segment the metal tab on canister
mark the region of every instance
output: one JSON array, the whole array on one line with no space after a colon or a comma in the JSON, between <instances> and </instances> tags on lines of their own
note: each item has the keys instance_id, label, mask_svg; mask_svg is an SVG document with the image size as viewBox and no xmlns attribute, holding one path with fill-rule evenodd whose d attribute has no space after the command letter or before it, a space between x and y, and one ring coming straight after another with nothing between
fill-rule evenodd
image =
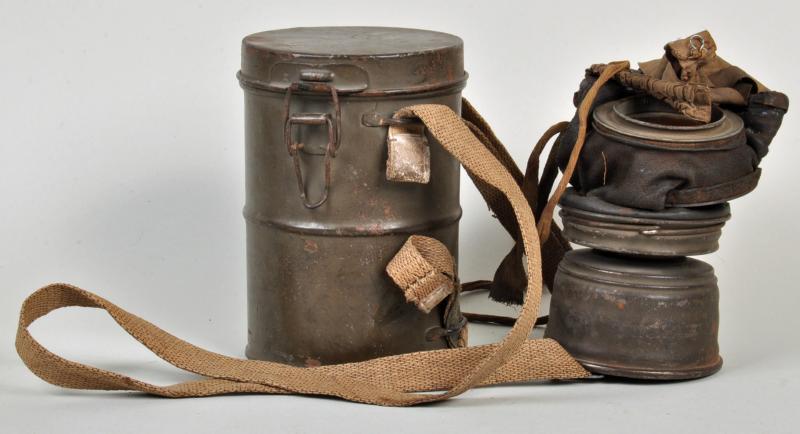
<instances>
[{"instance_id":1,"label":"metal tab on canister","mask_svg":"<svg viewBox=\"0 0 800 434\"><path fill-rule=\"evenodd\" d=\"M407 124L391 125L388 129L387 141L388 155L386 166L386 177L389 181L427 184L430 179L430 150L424 129L424 125L420 123L411 123Z\"/></svg>"}]
</instances>

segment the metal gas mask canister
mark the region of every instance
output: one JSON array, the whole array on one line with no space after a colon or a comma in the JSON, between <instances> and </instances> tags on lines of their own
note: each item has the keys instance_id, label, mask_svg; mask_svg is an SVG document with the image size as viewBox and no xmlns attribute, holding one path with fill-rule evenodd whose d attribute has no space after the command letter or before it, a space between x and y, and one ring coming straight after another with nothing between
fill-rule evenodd
<instances>
[{"instance_id":1,"label":"metal gas mask canister","mask_svg":"<svg viewBox=\"0 0 800 434\"><path fill-rule=\"evenodd\" d=\"M722 228L731 215L728 203L709 203L692 196L692 189L664 196L678 203L687 198L694 199L691 206L674 206L659 210L640 209L613 204L592 193L582 194L571 188L560 202L565 237L572 242L591 248L570 251L559 265L555 280L550 317L546 335L559 341L592 372L623 377L647 379L685 379L706 376L718 371L722 364L717 341L719 321L717 280L710 264L686 256L710 253L717 250ZM627 175L635 185L639 173L641 179L655 179L650 166L636 163L658 159L657 169L667 175L672 165L696 165L717 153L724 159L734 160L737 147L745 146L742 120L734 113L716 108L711 123L701 124L684 117L655 100L644 95L605 103L594 110L595 135L610 147L627 148L630 154L629 167L605 176ZM733 193L729 190L716 193L729 198ZM698 178L705 176L698 166ZM716 194L712 189L703 194Z\"/></svg>"},{"instance_id":2,"label":"metal gas mask canister","mask_svg":"<svg viewBox=\"0 0 800 434\"><path fill-rule=\"evenodd\" d=\"M406 124L391 117L399 108L422 103L444 104L459 113L465 80L462 39L445 33L407 29L359 27L276 29L244 38L239 79L245 94L246 149L246 201L248 276L248 357L307 366L358 361L386 355L452 347L459 333L450 312L457 312L457 300L441 304L427 314L408 304L384 270L387 263L411 234L424 234L438 239L456 253L459 216L459 163L425 132L421 124ZM410 176L409 182L392 182L391 177ZM387 150L388 127L395 126L392 139Z\"/></svg>"}]
</instances>

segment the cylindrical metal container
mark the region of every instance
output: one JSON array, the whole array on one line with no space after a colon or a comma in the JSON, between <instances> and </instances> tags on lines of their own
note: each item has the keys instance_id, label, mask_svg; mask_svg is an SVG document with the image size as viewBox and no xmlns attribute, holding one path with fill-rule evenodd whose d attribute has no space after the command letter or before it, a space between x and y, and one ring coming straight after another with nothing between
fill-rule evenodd
<instances>
[{"instance_id":1,"label":"cylindrical metal container","mask_svg":"<svg viewBox=\"0 0 800 434\"><path fill-rule=\"evenodd\" d=\"M722 363L718 349L717 336L719 316L718 309L718 290L712 266L701 261L685 257L648 259L644 257L625 256L588 249L570 251L561 262L555 280L549 320L545 335L556 340L590 371L601 374L642 379L690 379L709 375L719 370Z\"/></svg>"},{"instance_id":2,"label":"cylindrical metal container","mask_svg":"<svg viewBox=\"0 0 800 434\"><path fill-rule=\"evenodd\" d=\"M458 37L438 32L396 28L332 27L283 29L250 35L243 40L240 83L245 92L246 202L248 277L248 357L307 366L357 361L393 354L455 346L452 312L457 312L457 302L443 303L426 315L408 302L386 274L385 267L411 234L429 235L444 243L455 257L457 250L459 216L459 163L429 135L429 182L393 182L387 180L387 129L393 113L405 106L427 103L443 104L460 113L461 91L465 84L462 41ZM443 338L441 329L452 329Z\"/></svg>"},{"instance_id":3,"label":"cylindrical metal container","mask_svg":"<svg viewBox=\"0 0 800 434\"><path fill-rule=\"evenodd\" d=\"M718 242L725 222L730 219L730 208L727 203L693 208L669 208L663 211L651 211L624 207L612 204L592 195L582 195L570 187L560 201L562 222L564 226L563 234L571 242L585 246L613 252L653 256L682 256L706 254L716 251L719 246Z\"/></svg>"}]
</instances>

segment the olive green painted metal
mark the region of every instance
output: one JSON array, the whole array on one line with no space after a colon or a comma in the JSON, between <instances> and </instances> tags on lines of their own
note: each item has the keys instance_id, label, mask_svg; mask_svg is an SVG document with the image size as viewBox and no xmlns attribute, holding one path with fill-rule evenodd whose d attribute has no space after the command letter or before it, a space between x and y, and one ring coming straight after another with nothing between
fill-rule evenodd
<instances>
[{"instance_id":1,"label":"olive green painted metal","mask_svg":"<svg viewBox=\"0 0 800 434\"><path fill-rule=\"evenodd\" d=\"M549 320L545 336L555 339L589 370L599 374L644 379L689 379L710 375L719 370L722 363L718 350L717 335L719 321L717 285L712 266L690 257L654 258L625 256L588 249L570 251L561 262L555 280Z\"/></svg>"},{"instance_id":2,"label":"olive green painted metal","mask_svg":"<svg viewBox=\"0 0 800 434\"><path fill-rule=\"evenodd\" d=\"M242 68L238 76L245 95L246 202L248 277L248 357L307 366L358 361L386 355L448 347L455 341L453 325L462 322L457 305L441 304L427 315L416 309L386 275L385 266L411 234L427 235L442 241L456 257L459 219L459 164L430 135L430 180L427 184L387 181L386 174L388 118L401 107L425 103L443 104L460 113L461 90L465 84L462 40L449 34L411 29L352 27L283 29L246 36L242 46Z\"/></svg>"}]
</instances>

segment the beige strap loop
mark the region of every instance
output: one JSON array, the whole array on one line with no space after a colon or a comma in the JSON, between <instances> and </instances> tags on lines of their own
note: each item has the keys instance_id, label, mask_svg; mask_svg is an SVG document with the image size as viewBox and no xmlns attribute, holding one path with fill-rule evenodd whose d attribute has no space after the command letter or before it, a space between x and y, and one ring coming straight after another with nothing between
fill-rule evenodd
<instances>
[{"instance_id":1,"label":"beige strap loop","mask_svg":"<svg viewBox=\"0 0 800 434\"><path fill-rule=\"evenodd\" d=\"M386 271L395 283L403 292L407 301L415 304L421 311L428 313L443 300L454 292L456 283L455 268L453 259L446 246L436 239L424 236L412 235L386 267Z\"/></svg>"},{"instance_id":2,"label":"beige strap loop","mask_svg":"<svg viewBox=\"0 0 800 434\"><path fill-rule=\"evenodd\" d=\"M236 359L204 350L175 337L144 320L87 291L65 284L53 284L38 290L25 301L22 307L16 343L18 353L29 369L45 381L68 388L114 390L136 390L160 396L177 397L205 396L226 393L291 393L332 396L358 402L392 406L404 406L444 400L460 394L474 386L521 381L582 378L590 375L557 342L547 339L527 340L538 313L542 288L539 243L533 214L517 183L505 168L470 131L458 115L443 105L419 105L404 109L397 115L403 117L418 116L444 148L458 159L472 176L495 188L509 201L518 224L528 268L526 295L518 320L506 336L498 344L406 354L375 359L365 362L309 368L301 368L271 362ZM165 386L157 386L122 375L66 360L50 352L33 339L28 330L30 323L51 311L66 306L96 307L106 310L119 325L158 356L177 367L205 376L210 379ZM437 394L409 393L433 390L448 390Z\"/></svg>"}]
</instances>

